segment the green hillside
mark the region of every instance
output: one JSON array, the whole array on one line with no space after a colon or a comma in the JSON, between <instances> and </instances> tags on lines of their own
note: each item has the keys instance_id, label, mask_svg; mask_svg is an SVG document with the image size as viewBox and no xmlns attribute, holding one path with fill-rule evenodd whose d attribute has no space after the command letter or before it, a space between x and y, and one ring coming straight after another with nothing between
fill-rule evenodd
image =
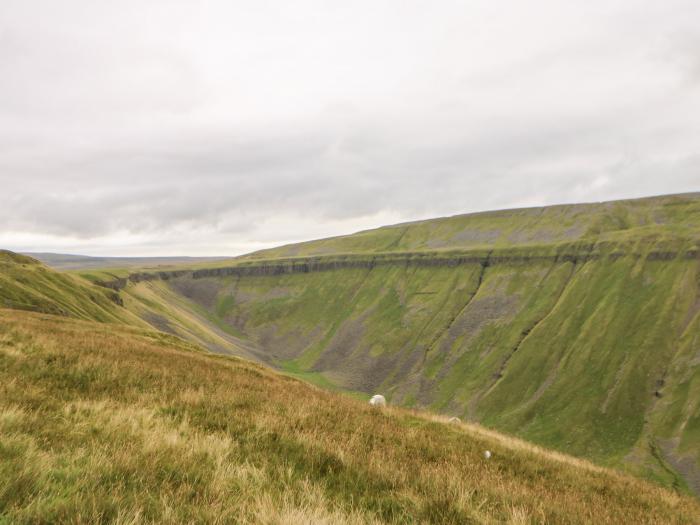
<instances>
[{"instance_id":1,"label":"green hillside","mask_svg":"<svg viewBox=\"0 0 700 525\"><path fill-rule=\"evenodd\" d=\"M51 270L33 258L6 251L0 249L0 307L27 310L55 314L103 322L116 322L146 326L142 321L121 306L121 297L113 291L91 285L88 281L73 275L59 273Z\"/></svg>"},{"instance_id":2,"label":"green hillside","mask_svg":"<svg viewBox=\"0 0 700 525\"><path fill-rule=\"evenodd\" d=\"M446 419L397 408L373 409L366 404L316 388L245 361L208 354L172 336L119 325L82 321L51 315L0 309L0 524L61 523L258 523L281 524L334 523L588 523L607 524L630 523L696 523L700 510L697 501L647 483L471 425L447 423ZM490 460L484 457L485 449L494 452Z\"/></svg>"},{"instance_id":3,"label":"green hillside","mask_svg":"<svg viewBox=\"0 0 700 525\"><path fill-rule=\"evenodd\" d=\"M0 250L0 307L54 314L86 320L113 323L143 328L151 327L189 340L216 353L233 354L251 359L259 360L243 341L235 337L233 330L224 323L217 323L204 309L163 287L147 283L129 288L129 293L121 294L116 290L94 285L93 279L83 278L74 274L55 272L31 257Z\"/></svg>"},{"instance_id":4,"label":"green hillside","mask_svg":"<svg viewBox=\"0 0 700 525\"><path fill-rule=\"evenodd\" d=\"M700 494L700 253L700 195L682 195L618 202L484 213L414 223L260 252L225 264L188 271L134 274L122 294L128 307L148 319L143 310L161 310L163 319L173 318L166 311L193 312L203 333L227 334L252 357L326 387L362 393L382 392L399 405L424 408L477 421L545 445L639 474L664 484Z\"/></svg>"},{"instance_id":5,"label":"green hillside","mask_svg":"<svg viewBox=\"0 0 700 525\"><path fill-rule=\"evenodd\" d=\"M642 257L591 260L583 263L548 261L461 265L457 267L418 267L395 265L271 276L178 278L167 286L200 301L203 288L220 290L210 311L250 338L278 367L311 372L343 388L368 392L381 391L400 404L425 407L482 422L556 448L607 463L624 464L670 483L684 483L669 474L667 465L698 457L700 381L697 358L700 327L697 260L649 261ZM693 483L693 469L686 481ZM658 462L657 449L664 462Z\"/></svg>"},{"instance_id":6,"label":"green hillside","mask_svg":"<svg viewBox=\"0 0 700 525\"><path fill-rule=\"evenodd\" d=\"M489 249L506 249L514 247L529 247L575 243L587 240L616 243L653 240L675 246L691 240L697 243L700 238L700 193L598 203L565 205L485 212L395 225L344 236L290 245L254 253L249 258L270 258L357 253L399 252Z\"/></svg>"},{"instance_id":7,"label":"green hillside","mask_svg":"<svg viewBox=\"0 0 700 525\"><path fill-rule=\"evenodd\" d=\"M620 202L486 213L419 222L262 252L223 263L176 269L91 271L85 276L114 289L96 287L76 275L54 273L31 259L4 253L0 284L0 298L6 306L140 327L150 326L191 341L214 352L237 355L272 366L324 388L360 395L382 392L396 405L425 409L479 423L603 465L620 468L681 491L700 492L700 195L681 195Z\"/></svg>"}]
</instances>

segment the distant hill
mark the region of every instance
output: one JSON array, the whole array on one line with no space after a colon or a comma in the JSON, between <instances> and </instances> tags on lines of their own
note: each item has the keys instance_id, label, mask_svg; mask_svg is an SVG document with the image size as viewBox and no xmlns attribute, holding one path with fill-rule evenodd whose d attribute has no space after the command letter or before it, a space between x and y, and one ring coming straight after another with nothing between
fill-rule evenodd
<instances>
[{"instance_id":1,"label":"distant hill","mask_svg":"<svg viewBox=\"0 0 700 525\"><path fill-rule=\"evenodd\" d=\"M41 253L27 252L23 255L30 256L53 268L63 270L83 270L113 268L153 268L158 267L207 263L229 259L225 257L129 257L97 257L78 255L51 253Z\"/></svg>"},{"instance_id":2,"label":"distant hill","mask_svg":"<svg viewBox=\"0 0 700 525\"><path fill-rule=\"evenodd\" d=\"M575 204L482 212L399 224L337 237L294 244L256 252L247 257L254 258L274 258L339 254L358 254L458 250L479 250L521 248L574 244L590 241L600 244L633 242L638 239L653 238L654 242L667 243L671 245L682 244L689 240L696 243L700 238L700 193L684 194L597 203Z\"/></svg>"}]
</instances>

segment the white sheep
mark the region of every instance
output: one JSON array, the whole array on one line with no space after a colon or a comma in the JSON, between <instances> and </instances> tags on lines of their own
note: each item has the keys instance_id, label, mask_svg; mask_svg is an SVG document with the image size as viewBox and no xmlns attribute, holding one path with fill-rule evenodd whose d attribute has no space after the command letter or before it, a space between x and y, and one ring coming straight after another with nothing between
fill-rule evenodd
<instances>
[{"instance_id":1,"label":"white sheep","mask_svg":"<svg viewBox=\"0 0 700 525\"><path fill-rule=\"evenodd\" d=\"M386 406L386 400L384 396L382 395L377 394L377 395L372 396L369 402L370 405L376 407L382 407Z\"/></svg>"}]
</instances>

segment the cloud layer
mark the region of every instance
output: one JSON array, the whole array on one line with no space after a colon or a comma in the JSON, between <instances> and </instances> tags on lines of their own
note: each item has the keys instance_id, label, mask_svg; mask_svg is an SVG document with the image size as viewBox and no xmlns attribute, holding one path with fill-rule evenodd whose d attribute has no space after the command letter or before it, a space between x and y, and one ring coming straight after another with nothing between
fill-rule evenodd
<instances>
[{"instance_id":1,"label":"cloud layer","mask_svg":"<svg viewBox=\"0 0 700 525\"><path fill-rule=\"evenodd\" d=\"M4 0L0 12L0 245L11 249L69 251L99 254L235 254L270 245L346 232L396 221L504 207L607 199L697 190L700 179L700 5L695 0L560 2L417 1L181 2L159 0L119 2Z\"/></svg>"}]
</instances>

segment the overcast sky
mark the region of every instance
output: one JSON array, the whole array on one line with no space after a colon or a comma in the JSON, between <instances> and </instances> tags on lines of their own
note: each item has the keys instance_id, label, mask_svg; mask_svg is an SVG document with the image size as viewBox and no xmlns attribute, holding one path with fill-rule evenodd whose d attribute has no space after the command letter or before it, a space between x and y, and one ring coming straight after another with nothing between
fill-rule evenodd
<instances>
[{"instance_id":1,"label":"overcast sky","mask_svg":"<svg viewBox=\"0 0 700 525\"><path fill-rule=\"evenodd\" d=\"M600 200L700 190L700 4L697 0L505 1L479 0L228 1L108 0L0 0L0 247L28 251L54 251L103 255L233 255L287 242L340 234L401 221L497 208Z\"/></svg>"}]
</instances>

